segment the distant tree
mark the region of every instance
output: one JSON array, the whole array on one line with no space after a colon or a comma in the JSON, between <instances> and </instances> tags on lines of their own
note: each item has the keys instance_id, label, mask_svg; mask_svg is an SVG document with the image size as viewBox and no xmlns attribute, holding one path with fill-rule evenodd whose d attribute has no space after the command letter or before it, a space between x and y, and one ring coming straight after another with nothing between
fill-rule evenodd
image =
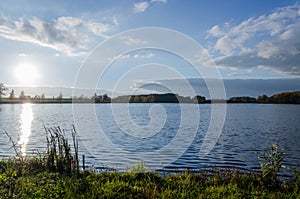
<instances>
[{"instance_id":1,"label":"distant tree","mask_svg":"<svg viewBox=\"0 0 300 199\"><path fill-rule=\"evenodd\" d=\"M24 90L22 90L19 96L20 101L21 100L25 100L26 98Z\"/></svg>"},{"instance_id":2,"label":"distant tree","mask_svg":"<svg viewBox=\"0 0 300 199\"><path fill-rule=\"evenodd\" d=\"M10 94L9 99L11 100L15 99L15 94L14 89L12 89Z\"/></svg>"},{"instance_id":3,"label":"distant tree","mask_svg":"<svg viewBox=\"0 0 300 199\"><path fill-rule=\"evenodd\" d=\"M102 103L103 102L103 98L102 95L98 95L100 96L95 96L95 103Z\"/></svg>"},{"instance_id":4,"label":"distant tree","mask_svg":"<svg viewBox=\"0 0 300 199\"><path fill-rule=\"evenodd\" d=\"M296 91L298 92L287 92L275 94L274 95L270 97L270 103L288 104L300 104L300 91Z\"/></svg>"},{"instance_id":5,"label":"distant tree","mask_svg":"<svg viewBox=\"0 0 300 199\"><path fill-rule=\"evenodd\" d=\"M91 98L92 101L95 101L97 97L97 94L95 92L94 94Z\"/></svg>"},{"instance_id":6,"label":"distant tree","mask_svg":"<svg viewBox=\"0 0 300 199\"><path fill-rule=\"evenodd\" d=\"M79 97L80 100L84 99L85 97L82 93Z\"/></svg>"},{"instance_id":7,"label":"distant tree","mask_svg":"<svg viewBox=\"0 0 300 199\"><path fill-rule=\"evenodd\" d=\"M45 95L46 94L42 93L41 98L41 100L45 100Z\"/></svg>"},{"instance_id":8,"label":"distant tree","mask_svg":"<svg viewBox=\"0 0 300 199\"><path fill-rule=\"evenodd\" d=\"M111 98L106 94L105 93L102 97L103 102L106 103L107 103L111 102Z\"/></svg>"},{"instance_id":9,"label":"distant tree","mask_svg":"<svg viewBox=\"0 0 300 199\"><path fill-rule=\"evenodd\" d=\"M148 100L147 96L141 96L140 100L142 104L143 103L147 103L148 101Z\"/></svg>"},{"instance_id":10,"label":"distant tree","mask_svg":"<svg viewBox=\"0 0 300 199\"><path fill-rule=\"evenodd\" d=\"M257 100L258 103L269 103L270 100L268 96L266 95L262 95L258 97Z\"/></svg>"},{"instance_id":11,"label":"distant tree","mask_svg":"<svg viewBox=\"0 0 300 199\"><path fill-rule=\"evenodd\" d=\"M248 96L244 96L240 97L233 97L226 101L229 103L256 103L256 99Z\"/></svg>"},{"instance_id":12,"label":"distant tree","mask_svg":"<svg viewBox=\"0 0 300 199\"><path fill-rule=\"evenodd\" d=\"M140 96L135 96L133 102L135 103L139 103L140 101Z\"/></svg>"},{"instance_id":13,"label":"distant tree","mask_svg":"<svg viewBox=\"0 0 300 199\"><path fill-rule=\"evenodd\" d=\"M38 95L35 95L34 99L37 100L41 99L42 98Z\"/></svg>"},{"instance_id":14,"label":"distant tree","mask_svg":"<svg viewBox=\"0 0 300 199\"><path fill-rule=\"evenodd\" d=\"M2 97L2 95L5 95L5 92L7 89L2 82L1 84L0 82L0 101Z\"/></svg>"},{"instance_id":15,"label":"distant tree","mask_svg":"<svg viewBox=\"0 0 300 199\"><path fill-rule=\"evenodd\" d=\"M206 102L206 98L204 96L200 96L198 95L196 96L191 100L195 103L205 103Z\"/></svg>"},{"instance_id":16,"label":"distant tree","mask_svg":"<svg viewBox=\"0 0 300 199\"><path fill-rule=\"evenodd\" d=\"M62 92L60 92L58 97L56 98L60 101L62 101L63 97L63 96Z\"/></svg>"}]
</instances>

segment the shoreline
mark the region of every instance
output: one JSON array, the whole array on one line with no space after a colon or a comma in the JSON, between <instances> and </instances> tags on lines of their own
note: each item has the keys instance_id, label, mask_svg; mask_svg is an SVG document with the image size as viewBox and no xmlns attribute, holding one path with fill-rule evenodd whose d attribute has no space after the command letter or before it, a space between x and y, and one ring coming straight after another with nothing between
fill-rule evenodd
<instances>
[{"instance_id":1,"label":"shoreline","mask_svg":"<svg viewBox=\"0 0 300 199\"><path fill-rule=\"evenodd\" d=\"M186 97L176 94L172 93L158 94L136 95L125 95L111 98L105 94L103 95L95 95L90 98L86 97L78 98L65 98L61 97L55 98L42 98L38 97L32 98L29 96L22 98L0 98L0 104L18 104L23 103L44 104L55 103L59 104L66 103L171 103L194 104L222 104L226 103L231 104L237 103L238 104L276 104L300 104L300 91L293 92L285 92L272 95L274 96L269 97L265 95L262 95L257 98L250 97L248 96L232 97L228 99L207 99L203 96L198 95L192 98L190 96Z\"/></svg>"},{"instance_id":2,"label":"shoreline","mask_svg":"<svg viewBox=\"0 0 300 199\"><path fill-rule=\"evenodd\" d=\"M2 104L248 104L267 105L300 105L299 103L255 103L235 102L221 102L203 103L189 103L181 102L183 103L165 102L111 102L113 103L107 102L103 103L87 102L0 102L0 106Z\"/></svg>"}]
</instances>

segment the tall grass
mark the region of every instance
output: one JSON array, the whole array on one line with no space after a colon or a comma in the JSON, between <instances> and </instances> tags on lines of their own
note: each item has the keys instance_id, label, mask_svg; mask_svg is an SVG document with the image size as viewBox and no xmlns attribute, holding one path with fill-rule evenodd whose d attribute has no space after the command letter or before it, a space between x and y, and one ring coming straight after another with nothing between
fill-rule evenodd
<instances>
[{"instance_id":1,"label":"tall grass","mask_svg":"<svg viewBox=\"0 0 300 199\"><path fill-rule=\"evenodd\" d=\"M21 146L19 146L7 132L5 132L11 143L16 155L12 158L9 159L8 163L13 163L17 168L18 173L30 172L33 170L40 172L46 171L51 172L56 172L60 174L64 174L71 175L79 172L79 162L77 133L74 124L71 130L68 131L64 129L62 130L59 126L55 127L48 127L44 126L45 131L46 135L47 146L46 151L41 152L37 151L36 154L32 154L28 156L23 156L21 153ZM74 153L72 154L70 145L66 133L71 133L72 140Z\"/></svg>"},{"instance_id":2,"label":"tall grass","mask_svg":"<svg viewBox=\"0 0 300 199\"><path fill-rule=\"evenodd\" d=\"M73 172L77 172L79 171L78 148L78 142L76 138L76 131L74 125L72 129L71 128L73 144L75 153L73 156L71 153L71 149L67 138L65 134L66 131L61 129L60 127L51 127L49 128L45 127L47 143L46 164L49 172L57 172L61 174L72 174Z\"/></svg>"}]
</instances>

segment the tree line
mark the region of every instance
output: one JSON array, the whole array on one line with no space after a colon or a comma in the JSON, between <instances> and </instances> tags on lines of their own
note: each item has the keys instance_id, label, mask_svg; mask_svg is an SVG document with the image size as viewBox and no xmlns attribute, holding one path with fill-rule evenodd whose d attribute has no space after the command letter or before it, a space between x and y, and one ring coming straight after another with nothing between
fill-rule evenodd
<instances>
[{"instance_id":1,"label":"tree line","mask_svg":"<svg viewBox=\"0 0 300 199\"><path fill-rule=\"evenodd\" d=\"M109 103L111 102L111 98L106 94L102 95L97 95L96 93L91 97L84 96L83 94L77 97L78 96L68 97L64 97L62 92L59 92L57 96L50 97L46 97L44 92L40 95L31 96L27 94L26 94L24 90L23 89L17 97L13 88L10 92L7 98L2 98L2 96L6 96L7 95L6 91L8 91L8 90L7 86L6 88L3 83L0 83L0 103L22 103L26 102L35 103L70 103L74 102L79 103Z\"/></svg>"},{"instance_id":2,"label":"tree line","mask_svg":"<svg viewBox=\"0 0 300 199\"><path fill-rule=\"evenodd\" d=\"M247 96L237 97L232 97L227 100L225 99L212 99L208 100L203 96L198 95L194 97L187 97L181 96L177 94L171 93L159 94L137 95L129 95L119 96L115 98L111 98L106 94L102 95L98 95L95 93L92 97L88 97L83 95L76 97L64 98L64 97L61 91L57 97L46 98L44 92L40 95L36 95L33 97L27 95L22 90L18 97L16 97L14 89L11 90L8 97L4 100L2 97L8 89L0 82L0 102L5 103L14 103L30 102L37 103L69 103L73 102L80 103L138 103L262 103L266 104L271 103L276 104L300 104L300 91L290 92L286 92L275 94L269 97L266 95L261 95L256 98L251 97Z\"/></svg>"},{"instance_id":3,"label":"tree line","mask_svg":"<svg viewBox=\"0 0 300 199\"><path fill-rule=\"evenodd\" d=\"M234 97L227 99L229 100L223 99L207 99L203 96L198 95L192 98L190 97L184 97L177 94L170 93L164 94L159 94L139 95L135 95L119 96L113 99L112 98L112 102L119 103L157 103L255 103L290 104L300 104L300 91L294 92L286 92L275 94L270 97L263 95L257 97L259 98L248 97L250 96Z\"/></svg>"},{"instance_id":4,"label":"tree line","mask_svg":"<svg viewBox=\"0 0 300 199\"><path fill-rule=\"evenodd\" d=\"M246 96L242 97L235 97L231 98L226 102L231 103L254 103L273 104L300 104L300 91L295 91L297 92L286 92L275 94L269 97L266 95L261 95L257 97L259 98L254 98Z\"/></svg>"}]
</instances>

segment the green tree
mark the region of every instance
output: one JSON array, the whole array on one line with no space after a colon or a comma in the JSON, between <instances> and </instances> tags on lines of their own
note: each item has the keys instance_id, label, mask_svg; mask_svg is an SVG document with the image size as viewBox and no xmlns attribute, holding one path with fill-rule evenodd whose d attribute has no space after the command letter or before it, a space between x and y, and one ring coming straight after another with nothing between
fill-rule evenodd
<instances>
[{"instance_id":1,"label":"green tree","mask_svg":"<svg viewBox=\"0 0 300 199\"><path fill-rule=\"evenodd\" d=\"M196 96L191 100L195 103L205 103L206 102L206 98L204 96L200 96L198 95Z\"/></svg>"},{"instance_id":2,"label":"green tree","mask_svg":"<svg viewBox=\"0 0 300 199\"><path fill-rule=\"evenodd\" d=\"M0 102L3 94L4 96L5 94L5 92L7 89L2 82L1 84L0 82Z\"/></svg>"},{"instance_id":3,"label":"green tree","mask_svg":"<svg viewBox=\"0 0 300 199\"><path fill-rule=\"evenodd\" d=\"M257 98L257 102L260 103L269 103L270 100L268 96L264 94L265 95L262 95Z\"/></svg>"}]
</instances>

